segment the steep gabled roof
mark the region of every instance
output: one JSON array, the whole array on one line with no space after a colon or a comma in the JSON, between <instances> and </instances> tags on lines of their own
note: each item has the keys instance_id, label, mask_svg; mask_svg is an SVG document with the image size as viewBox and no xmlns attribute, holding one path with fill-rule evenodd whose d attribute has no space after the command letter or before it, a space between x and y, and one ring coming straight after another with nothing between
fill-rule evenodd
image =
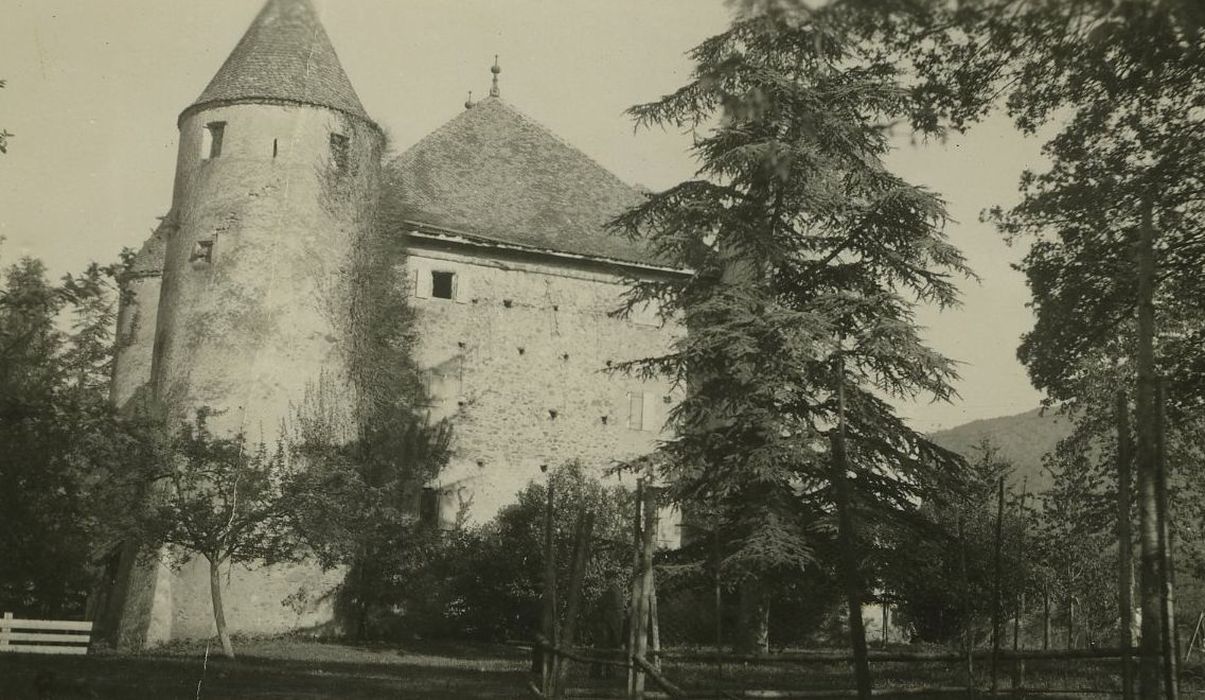
<instances>
[{"instance_id":1,"label":"steep gabled roof","mask_svg":"<svg viewBox=\"0 0 1205 700\"><path fill-rule=\"evenodd\" d=\"M186 112L208 104L262 100L309 104L331 108L368 120L368 116L343 68L310 0L268 0L238 44L198 99Z\"/></svg>"},{"instance_id":2,"label":"steep gabled roof","mask_svg":"<svg viewBox=\"0 0 1205 700\"><path fill-rule=\"evenodd\" d=\"M605 222L643 200L643 195L582 153L502 100L493 96L477 103L405 151L388 166L390 216L472 233L501 242L542 249L643 263L654 262L640 245L604 230Z\"/></svg>"}]
</instances>

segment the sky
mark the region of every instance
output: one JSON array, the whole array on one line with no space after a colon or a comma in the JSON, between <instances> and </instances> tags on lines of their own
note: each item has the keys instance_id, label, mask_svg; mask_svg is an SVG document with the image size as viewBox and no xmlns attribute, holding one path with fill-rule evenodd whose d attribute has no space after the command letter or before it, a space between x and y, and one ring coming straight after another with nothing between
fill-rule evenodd
<instances>
[{"instance_id":1,"label":"sky","mask_svg":"<svg viewBox=\"0 0 1205 700\"><path fill-rule=\"evenodd\" d=\"M82 268L90 261L113 262L123 247L138 247L169 207L177 144L176 116L197 98L259 10L259 0L0 0L0 100L0 127L14 133L0 169L0 265L26 254L43 259L55 276ZM500 56L502 97L632 184L660 190L693 175L695 165L687 152L690 136L672 131L635 131L624 110L634 104L651 101L683 84L690 75L689 48L726 28L731 14L722 0L315 0L331 39L369 114L385 128L395 149L402 150L459 113L470 89L477 99L488 93L494 55ZM963 307L953 310L920 309L920 320L933 347L960 362L959 399L952 403L900 403L898 409L917 429L928 431L1035 408L1040 399L1014 355L1021 334L1033 325L1023 276L1010 267L1024 255L1023 247L1008 247L992 226L978 222L983 208L1016 201L1017 179L1024 168L1042 168L1039 140L1021 138L1004 117L995 117L968 133L940 143L914 144L902 137L887 164L897 173L942 195L955 221L946 231L982 280L963 284Z\"/></svg>"}]
</instances>

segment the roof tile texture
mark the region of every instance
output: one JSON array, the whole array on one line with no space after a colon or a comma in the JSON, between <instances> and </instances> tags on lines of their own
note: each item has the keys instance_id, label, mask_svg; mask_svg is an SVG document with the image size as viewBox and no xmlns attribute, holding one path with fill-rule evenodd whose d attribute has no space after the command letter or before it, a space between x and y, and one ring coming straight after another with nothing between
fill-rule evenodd
<instances>
[{"instance_id":1,"label":"roof tile texture","mask_svg":"<svg viewBox=\"0 0 1205 700\"><path fill-rule=\"evenodd\" d=\"M391 215L441 227L455 229L505 242L549 250L638 262L652 262L651 256L636 243L605 230L606 222L641 201L644 196L585 155L500 99L492 97L479 102L405 151L389 165Z\"/></svg>"},{"instance_id":2,"label":"roof tile texture","mask_svg":"<svg viewBox=\"0 0 1205 700\"><path fill-rule=\"evenodd\" d=\"M263 99L303 103L329 107L368 120L368 116L343 68L310 0L268 0L238 44L193 106L216 102Z\"/></svg>"}]
</instances>

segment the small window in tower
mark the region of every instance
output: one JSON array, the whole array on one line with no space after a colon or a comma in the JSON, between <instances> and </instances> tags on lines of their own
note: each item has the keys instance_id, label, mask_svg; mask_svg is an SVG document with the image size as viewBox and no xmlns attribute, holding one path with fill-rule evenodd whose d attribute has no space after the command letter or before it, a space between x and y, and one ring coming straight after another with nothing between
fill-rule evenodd
<instances>
[{"instance_id":1,"label":"small window in tower","mask_svg":"<svg viewBox=\"0 0 1205 700\"><path fill-rule=\"evenodd\" d=\"M444 271L432 271L432 297L443 299L453 299L455 290L455 273Z\"/></svg>"},{"instance_id":2,"label":"small window in tower","mask_svg":"<svg viewBox=\"0 0 1205 700\"><path fill-rule=\"evenodd\" d=\"M224 132L226 126L226 122L211 122L205 125L202 135L202 153L204 158L209 159L213 159L219 157L222 151Z\"/></svg>"},{"instance_id":3,"label":"small window in tower","mask_svg":"<svg viewBox=\"0 0 1205 700\"><path fill-rule=\"evenodd\" d=\"M190 263L198 262L207 264L212 262L212 255L214 240L198 240L194 246L189 259Z\"/></svg>"},{"instance_id":4,"label":"small window in tower","mask_svg":"<svg viewBox=\"0 0 1205 700\"><path fill-rule=\"evenodd\" d=\"M341 134L332 133L330 136L330 145L332 164L336 171L343 171L347 169L349 152L349 138Z\"/></svg>"}]
</instances>

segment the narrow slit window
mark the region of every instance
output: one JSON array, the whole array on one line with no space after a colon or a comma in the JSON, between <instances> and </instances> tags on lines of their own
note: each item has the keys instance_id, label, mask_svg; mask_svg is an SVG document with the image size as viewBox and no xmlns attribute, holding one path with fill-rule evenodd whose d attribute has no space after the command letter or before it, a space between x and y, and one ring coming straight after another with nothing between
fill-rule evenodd
<instances>
[{"instance_id":1,"label":"narrow slit window","mask_svg":"<svg viewBox=\"0 0 1205 700\"><path fill-rule=\"evenodd\" d=\"M431 273L432 291L432 297L437 298L450 300L454 298L455 286L455 273L443 271L434 271Z\"/></svg>"},{"instance_id":2,"label":"narrow slit window","mask_svg":"<svg viewBox=\"0 0 1205 700\"><path fill-rule=\"evenodd\" d=\"M221 156L226 122L211 122L206 124L202 134L202 150L203 156L207 159L214 159Z\"/></svg>"},{"instance_id":3,"label":"narrow slit window","mask_svg":"<svg viewBox=\"0 0 1205 700\"><path fill-rule=\"evenodd\" d=\"M273 139L272 154L273 159L278 158L278 139Z\"/></svg>"},{"instance_id":4,"label":"narrow slit window","mask_svg":"<svg viewBox=\"0 0 1205 700\"><path fill-rule=\"evenodd\" d=\"M349 138L345 135L333 133L330 136L330 149L333 168L337 171L345 171L348 165L349 151Z\"/></svg>"}]
</instances>

